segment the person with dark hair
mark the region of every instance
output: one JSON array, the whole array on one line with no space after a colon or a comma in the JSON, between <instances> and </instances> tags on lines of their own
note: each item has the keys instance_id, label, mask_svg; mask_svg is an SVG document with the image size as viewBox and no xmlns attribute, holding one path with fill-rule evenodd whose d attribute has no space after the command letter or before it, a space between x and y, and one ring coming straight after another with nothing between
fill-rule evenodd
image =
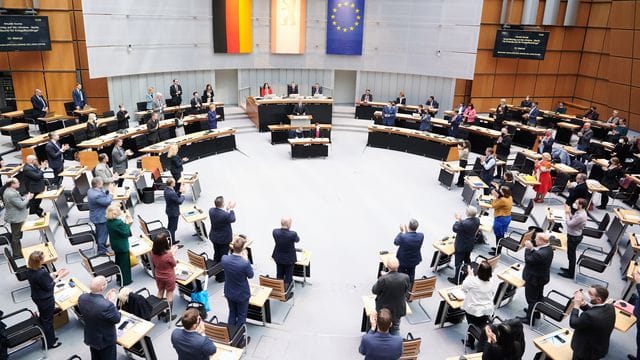
<instances>
[{"instance_id":1,"label":"person with dark hair","mask_svg":"<svg viewBox=\"0 0 640 360\"><path fill-rule=\"evenodd\" d=\"M596 110L597 110L597 107L592 105L589 109L582 117L590 120L598 120L599 114Z\"/></svg>"},{"instance_id":2,"label":"person with dark hair","mask_svg":"<svg viewBox=\"0 0 640 360\"><path fill-rule=\"evenodd\" d=\"M201 99L202 103L206 104L210 103L214 101L214 92L213 88L211 84L206 84L203 94Z\"/></svg>"},{"instance_id":3,"label":"person with dark hair","mask_svg":"<svg viewBox=\"0 0 640 360\"><path fill-rule=\"evenodd\" d=\"M475 238L480 226L480 221L477 216L477 209L473 206L468 206L466 210L466 218L462 219L462 217L457 213L454 215L456 220L452 229L456 235L454 244L455 254L455 266L454 277L449 277L448 280L452 283L458 285L460 271L463 263L470 264L471 262L470 256L475 244Z\"/></svg>"},{"instance_id":4,"label":"person with dark hair","mask_svg":"<svg viewBox=\"0 0 640 360\"><path fill-rule=\"evenodd\" d=\"M45 148L46 153L47 157L48 166L53 170L54 175L53 184L59 187L62 182L62 177L59 176L59 173L63 171L64 167L64 152L70 149L70 145L66 144L61 145L59 142L59 134L56 132L50 132L48 136L50 140L46 143Z\"/></svg>"},{"instance_id":5,"label":"person with dark hair","mask_svg":"<svg viewBox=\"0 0 640 360\"><path fill-rule=\"evenodd\" d=\"M172 176L175 181L174 185L174 189L176 192L180 191L181 182L180 182L184 168L183 167L183 163L189 160L187 157L181 157L179 153L179 148L177 144L172 144L169 148L167 153L167 157L170 162L170 172Z\"/></svg>"},{"instance_id":6,"label":"person with dark hair","mask_svg":"<svg viewBox=\"0 0 640 360\"><path fill-rule=\"evenodd\" d=\"M212 104L208 106L209 109L207 113L207 120L208 130L213 130L217 129L218 116L216 110L216 108L214 104Z\"/></svg>"},{"instance_id":7,"label":"person with dark hair","mask_svg":"<svg viewBox=\"0 0 640 360\"><path fill-rule=\"evenodd\" d=\"M120 103L118 112L116 113L117 123L118 129L125 129L129 127L129 122L130 116L122 103L121 105Z\"/></svg>"},{"instance_id":8,"label":"person with dark hair","mask_svg":"<svg viewBox=\"0 0 640 360\"><path fill-rule=\"evenodd\" d=\"M499 179L502 175L502 173L506 171L506 163L509 155L512 142L512 138L508 131L508 129L506 126L501 129L501 133L496 142L496 155L497 159L503 161L505 164L497 166L497 170L496 175Z\"/></svg>"},{"instance_id":9,"label":"person with dark hair","mask_svg":"<svg viewBox=\"0 0 640 360\"><path fill-rule=\"evenodd\" d=\"M229 244L231 243L233 234L231 224L236 221L234 209L236 205L235 201L231 201L225 206L225 202L222 196L215 197L214 203L215 207L209 210L209 215L211 224L211 228L209 238L213 245L214 253L213 260L216 264L220 262L223 256L228 254L229 250ZM225 276L224 272L221 272L216 275L216 282L225 282Z\"/></svg>"},{"instance_id":10,"label":"person with dark hair","mask_svg":"<svg viewBox=\"0 0 640 360\"><path fill-rule=\"evenodd\" d=\"M383 107L382 114L382 124L386 126L395 126L395 120L397 111L397 107L396 107L394 102L391 101Z\"/></svg>"},{"instance_id":11,"label":"person with dark hair","mask_svg":"<svg viewBox=\"0 0 640 360\"><path fill-rule=\"evenodd\" d=\"M437 114L437 110L439 109L439 102L434 99L436 98L432 95L426 100L425 105L428 110L433 110L435 111L434 115Z\"/></svg>"},{"instance_id":12,"label":"person with dark hair","mask_svg":"<svg viewBox=\"0 0 640 360\"><path fill-rule=\"evenodd\" d=\"M469 103L465 109L464 110L463 116L464 120L464 123L473 125L475 123L476 111L473 103Z\"/></svg>"},{"instance_id":13,"label":"person with dark hair","mask_svg":"<svg viewBox=\"0 0 640 360\"><path fill-rule=\"evenodd\" d=\"M420 103L418 113L420 117L420 126L418 130L427 132L431 131L432 127L431 122L431 115L430 115L428 110L421 104Z\"/></svg>"},{"instance_id":14,"label":"person with dark hair","mask_svg":"<svg viewBox=\"0 0 640 360\"><path fill-rule=\"evenodd\" d=\"M149 119L146 124L147 132L147 140L150 145L154 144L160 141L158 132L159 130L159 126L160 120L159 113L154 111Z\"/></svg>"},{"instance_id":15,"label":"person with dark hair","mask_svg":"<svg viewBox=\"0 0 640 360\"><path fill-rule=\"evenodd\" d=\"M382 308L369 317L371 325L371 329L362 337L359 348L359 353L365 356L365 360L394 360L399 359L402 354L403 346L403 340L401 336L389 334L389 330L392 324L392 315L390 310L386 308Z\"/></svg>"},{"instance_id":16,"label":"person with dark hair","mask_svg":"<svg viewBox=\"0 0 640 360\"><path fill-rule=\"evenodd\" d=\"M373 101L373 97L371 93L370 89L366 89L364 94L361 95L360 101L366 103L371 102Z\"/></svg>"},{"instance_id":17,"label":"person with dark hair","mask_svg":"<svg viewBox=\"0 0 640 360\"><path fill-rule=\"evenodd\" d=\"M521 101L520 106L520 107L529 108L531 107L533 103L530 96L531 95L527 95L525 99Z\"/></svg>"},{"instance_id":18,"label":"person with dark hair","mask_svg":"<svg viewBox=\"0 0 640 360\"><path fill-rule=\"evenodd\" d=\"M604 170L604 174L600 183L610 190L607 192L601 192L601 204L596 208L604 210L608 207L607 206L609 200L609 196L613 194L613 191L618 190L620 185L619 183L620 179L624 176L624 171L621 165L620 160L616 157L612 157L609 161L609 166L601 168Z\"/></svg>"},{"instance_id":19,"label":"person with dark hair","mask_svg":"<svg viewBox=\"0 0 640 360\"><path fill-rule=\"evenodd\" d=\"M577 134L578 138L578 142L576 146L577 149L583 151L587 151L594 133L591 127L591 122L585 122L580 130Z\"/></svg>"},{"instance_id":20,"label":"person with dark hair","mask_svg":"<svg viewBox=\"0 0 640 360\"><path fill-rule=\"evenodd\" d=\"M624 164L631 155L631 147L629 143L629 138L626 136L622 136L617 139L612 139L611 143L612 142L616 144L610 156L619 158L621 163Z\"/></svg>"},{"instance_id":21,"label":"person with dark hair","mask_svg":"<svg viewBox=\"0 0 640 360\"><path fill-rule=\"evenodd\" d=\"M109 167L108 163L110 159L106 153L102 153L98 155L99 163L95 166L94 171L95 176L103 180L103 184L107 186L113 182L118 181L119 177L117 173L114 174Z\"/></svg>"},{"instance_id":22,"label":"person with dark hair","mask_svg":"<svg viewBox=\"0 0 640 360\"><path fill-rule=\"evenodd\" d=\"M176 281L175 268L177 263L175 258L175 254L178 250L177 246L170 246L168 238L165 233L161 233L153 239L152 256L152 261L154 268L156 284L158 288L157 298L166 299L170 308L172 308L173 300L173 295L176 285ZM173 314L171 320L175 319L176 315L172 313Z\"/></svg>"},{"instance_id":23,"label":"person with dark hair","mask_svg":"<svg viewBox=\"0 0 640 360\"><path fill-rule=\"evenodd\" d=\"M34 155L28 155L24 166L22 172L26 190L33 195L29 203L29 214L37 214L38 217L44 217L44 210L40 207L42 200L37 198L37 195L45 191L46 185L44 174L45 164L40 164L36 156Z\"/></svg>"},{"instance_id":24,"label":"person with dark hair","mask_svg":"<svg viewBox=\"0 0 640 360\"><path fill-rule=\"evenodd\" d=\"M589 192L588 187L586 183L587 175L584 173L579 173L576 175L576 179L575 183L569 183L567 187L568 189L568 196L566 200L565 205L570 208L572 212L575 212L573 205L576 200L580 198L587 199L592 195Z\"/></svg>"},{"instance_id":25,"label":"person with dark hair","mask_svg":"<svg viewBox=\"0 0 640 360\"><path fill-rule=\"evenodd\" d=\"M88 191L87 196L89 209L90 221L95 225L96 239L98 249L97 251L99 256L110 255L114 254L108 251L107 246L108 234L106 214L106 210L112 201L112 193L115 187L113 183L109 183L109 189L105 191L103 187L103 180L99 177L94 177L91 181L91 187Z\"/></svg>"},{"instance_id":26,"label":"person with dark hair","mask_svg":"<svg viewBox=\"0 0 640 360\"><path fill-rule=\"evenodd\" d=\"M171 335L171 342L178 356L178 360L208 360L217 350L214 343L205 333L204 322L200 315L198 310L193 308L186 309L181 318L182 328L175 328Z\"/></svg>"},{"instance_id":27,"label":"person with dark hair","mask_svg":"<svg viewBox=\"0 0 640 360\"><path fill-rule=\"evenodd\" d=\"M513 330L511 326L503 322L492 326L489 325L485 326L485 334L487 338L487 342L482 353L482 360L494 360L498 359L503 360L519 360L522 358L523 350L520 343L515 338Z\"/></svg>"},{"instance_id":28,"label":"person with dark hair","mask_svg":"<svg viewBox=\"0 0 640 360\"><path fill-rule=\"evenodd\" d=\"M574 331L571 343L571 347L573 351L573 359L585 359L594 360L603 358L608 354L610 338L615 325L616 319L616 313L613 305L606 302L609 296L608 290L600 285L593 285L588 290L586 295L580 289L574 293L573 304L573 308L570 315L569 324Z\"/></svg>"},{"instance_id":29,"label":"person with dark hair","mask_svg":"<svg viewBox=\"0 0 640 360\"><path fill-rule=\"evenodd\" d=\"M260 86L260 96L263 97L269 96L273 94L273 91L269 83L267 82L265 82L261 88Z\"/></svg>"},{"instance_id":30,"label":"person with dark hair","mask_svg":"<svg viewBox=\"0 0 640 360\"><path fill-rule=\"evenodd\" d=\"M2 197L5 207L5 211L4 218L6 223L10 224L11 234L11 243L12 255L14 258L18 258L22 257L22 251L21 241L23 234L22 227L28 215L28 206L30 201L33 197L33 193L28 193L24 196L19 194L20 183L18 179L14 178L9 178L5 184L5 189Z\"/></svg>"},{"instance_id":31,"label":"person with dark hair","mask_svg":"<svg viewBox=\"0 0 640 360\"><path fill-rule=\"evenodd\" d=\"M539 102L533 102L531 105L528 113L522 115L523 119L527 120L527 125L532 126L536 126L537 122L537 118L539 114L538 103Z\"/></svg>"},{"instance_id":32,"label":"person with dark hair","mask_svg":"<svg viewBox=\"0 0 640 360\"><path fill-rule=\"evenodd\" d=\"M248 280L254 277L254 273L251 264L245 257L244 249L246 242L245 238L238 236L233 243L233 254L222 256L221 262L225 275L224 294L227 299L229 308L228 325L236 328L245 324L248 310L249 300L251 295Z\"/></svg>"},{"instance_id":33,"label":"person with dark hair","mask_svg":"<svg viewBox=\"0 0 640 360\"><path fill-rule=\"evenodd\" d=\"M170 94L172 101L173 106L180 106L182 101L182 88L178 80L173 78L173 82L170 88Z\"/></svg>"},{"instance_id":34,"label":"person with dark hair","mask_svg":"<svg viewBox=\"0 0 640 360\"><path fill-rule=\"evenodd\" d=\"M182 194L184 189L180 186L178 191L175 190L176 185L176 181L173 177L166 180L166 186L164 190L165 206L165 212L168 218L167 227L171 235L172 244L176 245L181 242L176 237L176 233L178 225L180 213L180 205L184 202L185 198Z\"/></svg>"},{"instance_id":35,"label":"person with dark hair","mask_svg":"<svg viewBox=\"0 0 640 360\"><path fill-rule=\"evenodd\" d=\"M497 185L495 188L500 188L504 187L508 188L511 192L512 193L513 192L513 188L515 184L513 173L509 171L506 171L503 175L499 182L497 182L498 187Z\"/></svg>"},{"instance_id":36,"label":"person with dark hair","mask_svg":"<svg viewBox=\"0 0 640 360\"><path fill-rule=\"evenodd\" d=\"M487 147L485 150L485 156L481 156L480 160L482 168L480 173L480 177L487 186L491 184L494 176L496 165L496 159L494 155L494 151L492 147ZM485 191L485 195L489 194L488 187Z\"/></svg>"},{"instance_id":37,"label":"person with dark hair","mask_svg":"<svg viewBox=\"0 0 640 360\"><path fill-rule=\"evenodd\" d=\"M408 225L404 224L400 225L400 231L394 240L394 245L398 246L398 248L396 256L399 262L399 272L407 274L409 277L411 282L413 282L415 277L415 267L422 261L421 250L424 238L424 234L416 231L419 225L417 220L411 219Z\"/></svg>"},{"instance_id":38,"label":"person with dark hair","mask_svg":"<svg viewBox=\"0 0 640 360\"><path fill-rule=\"evenodd\" d=\"M462 123L463 123L463 118L464 120L462 113L458 110L454 110L454 114L451 118L449 123L450 125L448 132L449 137L459 138L459 128Z\"/></svg>"},{"instance_id":39,"label":"person with dark hair","mask_svg":"<svg viewBox=\"0 0 640 360\"><path fill-rule=\"evenodd\" d=\"M494 215L493 230L496 240L496 247L499 240L504 237L511 221L511 213L513 204L513 200L511 194L511 190L507 187L502 187L499 189L493 189L492 192L493 198L491 205L494 210ZM492 247L492 251L488 254L491 255L499 254L500 250Z\"/></svg>"},{"instance_id":40,"label":"person with dark hair","mask_svg":"<svg viewBox=\"0 0 640 360\"><path fill-rule=\"evenodd\" d=\"M118 138L115 143L111 154L113 166L113 172L118 175L117 186L120 187L123 185L124 179L122 176L125 174L128 166L128 158L135 154L129 149L125 150L123 147L123 139Z\"/></svg>"},{"instance_id":41,"label":"person with dark hair","mask_svg":"<svg viewBox=\"0 0 640 360\"><path fill-rule=\"evenodd\" d=\"M396 257L390 257L387 261L387 266L388 272L381 275L372 288L372 293L376 295L375 303L377 312L386 307L391 313L392 325L389 331L394 335L398 335L401 318L406 314L406 298L411 286L411 283L408 275L398 272L399 262Z\"/></svg>"},{"instance_id":42,"label":"person with dark hair","mask_svg":"<svg viewBox=\"0 0 640 360\"><path fill-rule=\"evenodd\" d=\"M61 344L55 336L53 320L55 307L54 292L55 282L68 274L68 270L60 269L53 273L49 273L47 269L43 267L44 255L43 251L34 251L29 256L26 275L31 289L31 298L36 305L39 313L39 319L43 329L48 349L58 348Z\"/></svg>"},{"instance_id":43,"label":"person with dark hair","mask_svg":"<svg viewBox=\"0 0 640 360\"><path fill-rule=\"evenodd\" d=\"M467 276L462 284L462 290L466 293L462 308L466 313L466 318L469 325L473 325L481 329L488 323L490 317L493 313L494 308L493 301L495 294L495 287L491 284L492 271L492 267L487 261L483 261L478 267L477 272L477 277L474 273L472 266L468 266L467 271ZM465 345L474 350L474 338L470 334ZM482 348L482 343L479 347Z\"/></svg>"},{"instance_id":44,"label":"person with dark hair","mask_svg":"<svg viewBox=\"0 0 640 360\"><path fill-rule=\"evenodd\" d=\"M566 114L567 109L565 106L564 102L560 101L557 106L555 110L555 113L558 114Z\"/></svg>"},{"instance_id":45,"label":"person with dark hair","mask_svg":"<svg viewBox=\"0 0 640 360\"><path fill-rule=\"evenodd\" d=\"M466 168L468 161L471 145L468 140L465 140L459 143L457 147L459 156L459 167ZM459 173L457 184L458 187L464 187L464 180L466 173L464 170Z\"/></svg>"},{"instance_id":46,"label":"person with dark hair","mask_svg":"<svg viewBox=\"0 0 640 360\"><path fill-rule=\"evenodd\" d=\"M528 305L525 317L518 317L522 322L533 326L533 317L539 318L539 314L533 314L533 309L535 304L543 299L544 287L549 281L550 277L550 267L554 256L553 251L549 244L551 235L544 233L537 233L535 238L525 243L525 264L522 277L525 281L525 297Z\"/></svg>"},{"instance_id":47,"label":"person with dark hair","mask_svg":"<svg viewBox=\"0 0 640 360\"><path fill-rule=\"evenodd\" d=\"M551 154L553 151L553 146L555 142L555 140L552 135L552 131L550 130L546 130L543 137L541 138L539 147L538 148L538 152L542 154L546 152Z\"/></svg>"},{"instance_id":48,"label":"person with dark hair","mask_svg":"<svg viewBox=\"0 0 640 360\"><path fill-rule=\"evenodd\" d=\"M272 235L274 239L275 245L272 254L272 259L276 262L277 272L276 279L283 279L286 287L293 281L293 269L297 259L295 244L300 241L298 234L294 231L290 230L292 222L292 218L281 218L281 227L272 231Z\"/></svg>"},{"instance_id":49,"label":"person with dark hair","mask_svg":"<svg viewBox=\"0 0 640 360\"><path fill-rule=\"evenodd\" d=\"M583 238L583 230L586 225L588 220L586 210L588 203L584 198L579 198L574 202L575 212L572 213L572 208L565 206L566 227L568 248L567 253L569 263L568 268L561 268L560 276L567 278L573 279L575 273L576 251Z\"/></svg>"}]
</instances>

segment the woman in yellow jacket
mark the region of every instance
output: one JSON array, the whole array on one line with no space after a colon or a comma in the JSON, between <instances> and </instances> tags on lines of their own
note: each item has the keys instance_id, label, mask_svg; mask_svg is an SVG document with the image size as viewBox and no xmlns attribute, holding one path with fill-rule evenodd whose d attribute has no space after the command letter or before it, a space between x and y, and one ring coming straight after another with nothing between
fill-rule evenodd
<instances>
[{"instance_id":1,"label":"woman in yellow jacket","mask_svg":"<svg viewBox=\"0 0 640 360\"><path fill-rule=\"evenodd\" d=\"M503 238L508 228L511 221L511 214L513 203L510 189L504 186L496 190L492 190L492 194L494 198L492 202L492 207L494 210L494 214L493 231L496 238L496 245L499 240ZM499 254L499 250L494 247L489 254L491 255Z\"/></svg>"}]
</instances>

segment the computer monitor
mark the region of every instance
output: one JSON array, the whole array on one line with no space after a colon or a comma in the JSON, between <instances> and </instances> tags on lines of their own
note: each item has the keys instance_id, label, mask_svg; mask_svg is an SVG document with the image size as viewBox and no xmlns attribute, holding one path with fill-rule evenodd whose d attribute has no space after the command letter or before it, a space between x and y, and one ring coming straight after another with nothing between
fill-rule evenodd
<instances>
[{"instance_id":1,"label":"computer monitor","mask_svg":"<svg viewBox=\"0 0 640 360\"><path fill-rule=\"evenodd\" d=\"M62 193L57 199L56 197L55 204L58 214L58 216L62 219L66 218L69 212L69 207L64 193Z\"/></svg>"},{"instance_id":2,"label":"computer monitor","mask_svg":"<svg viewBox=\"0 0 640 360\"><path fill-rule=\"evenodd\" d=\"M86 196L90 187L90 186L86 173L83 173L81 176L74 180L75 184L79 191L83 196Z\"/></svg>"}]
</instances>

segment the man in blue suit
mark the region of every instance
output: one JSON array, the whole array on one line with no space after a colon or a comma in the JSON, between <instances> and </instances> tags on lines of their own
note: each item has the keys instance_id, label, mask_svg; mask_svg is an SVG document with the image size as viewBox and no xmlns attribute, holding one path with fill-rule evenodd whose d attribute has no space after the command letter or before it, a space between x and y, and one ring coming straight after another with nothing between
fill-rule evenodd
<instances>
[{"instance_id":1,"label":"man in blue suit","mask_svg":"<svg viewBox=\"0 0 640 360\"><path fill-rule=\"evenodd\" d=\"M411 219L408 225L404 224L400 226L400 232L395 238L394 243L398 248L396 256L399 261L399 272L407 274L412 282L414 281L415 273L415 267L422 261L421 252L421 247L423 243L424 237L423 233L416 232L419 225L417 220Z\"/></svg>"},{"instance_id":2,"label":"man in blue suit","mask_svg":"<svg viewBox=\"0 0 640 360\"><path fill-rule=\"evenodd\" d=\"M529 111L527 114L523 114L523 119L527 120L527 124L530 126L535 126L537 123L537 118L539 115L538 102L533 102Z\"/></svg>"},{"instance_id":3,"label":"man in blue suit","mask_svg":"<svg viewBox=\"0 0 640 360\"><path fill-rule=\"evenodd\" d=\"M292 219L290 218L283 218L281 221L281 228L273 230L272 234L275 242L275 246L272 255L272 257L276 263L277 271L276 279L283 279L286 287L292 282L293 271L294 265L297 260L296 254L295 245L300 240L296 232L290 230Z\"/></svg>"},{"instance_id":4,"label":"man in blue suit","mask_svg":"<svg viewBox=\"0 0 640 360\"><path fill-rule=\"evenodd\" d=\"M176 181L174 178L169 178L166 182L166 186L164 190L164 195L166 207L165 212L168 218L168 222L167 229L169 230L173 244L174 245L178 244L180 241L176 239L175 233L178 226L178 222L180 214L180 205L184 202L185 198L182 194L182 186L178 192L174 189Z\"/></svg>"},{"instance_id":5,"label":"man in blue suit","mask_svg":"<svg viewBox=\"0 0 640 360\"><path fill-rule=\"evenodd\" d=\"M83 294L78 298L78 307L84 319L84 343L89 346L92 360L115 360L117 356L116 353L116 344L117 338L116 325L120 322L121 316L114 304L117 294L115 289L112 289L107 293L106 298L102 295L107 286L107 282L104 276L97 276L91 280L90 288L91 292Z\"/></svg>"},{"instance_id":6,"label":"man in blue suit","mask_svg":"<svg viewBox=\"0 0 640 360\"><path fill-rule=\"evenodd\" d=\"M477 209L473 206L468 206L466 210L466 218L463 219L460 215L456 213L455 216L456 221L453 226L453 231L456 235L454 244L455 256L455 270L454 277L447 278L449 281L457 285L459 272L463 262L467 264L471 263L470 256L475 244L475 238L480 226L480 221L477 217Z\"/></svg>"},{"instance_id":7,"label":"man in blue suit","mask_svg":"<svg viewBox=\"0 0 640 360\"><path fill-rule=\"evenodd\" d=\"M103 187L103 180L99 177L94 177L91 181L92 188L88 190L87 196L89 208L90 221L94 224L95 228L98 251L98 255L102 256L107 255L111 256L113 253L108 251L106 245L108 237L108 232L106 222L106 210L112 202L112 195L109 193L113 193L115 186L113 183L109 183L109 188L106 192Z\"/></svg>"},{"instance_id":8,"label":"man in blue suit","mask_svg":"<svg viewBox=\"0 0 640 360\"><path fill-rule=\"evenodd\" d=\"M382 120L383 125L388 126L393 126L395 125L395 121L397 110L397 109L394 102L389 102L388 104L384 106L383 111L383 122Z\"/></svg>"},{"instance_id":9,"label":"man in blue suit","mask_svg":"<svg viewBox=\"0 0 640 360\"><path fill-rule=\"evenodd\" d=\"M234 210L236 203L233 201L229 202L225 208L224 198L222 196L218 196L214 201L215 208L211 208L209 211L209 215L211 223L211 228L209 236L210 241L213 243L214 253L213 259L216 264L219 263L224 255L228 254L230 244L233 236L231 224L236 221ZM216 282L225 282L225 274L221 272L216 275Z\"/></svg>"},{"instance_id":10,"label":"man in blue suit","mask_svg":"<svg viewBox=\"0 0 640 360\"><path fill-rule=\"evenodd\" d=\"M402 337L398 335L393 335L389 333L392 322L392 316L390 310L383 308L374 315L370 316L371 328L367 334L363 335L359 348L360 354L365 355L365 360L393 360L398 359L402 355L403 341Z\"/></svg>"},{"instance_id":11,"label":"man in blue suit","mask_svg":"<svg viewBox=\"0 0 640 360\"><path fill-rule=\"evenodd\" d=\"M178 360L208 360L217 350L215 345L212 340L205 335L204 323L199 315L199 311L194 308L188 308L181 317L183 328L176 328L172 333L171 338L171 342L178 355Z\"/></svg>"},{"instance_id":12,"label":"man in blue suit","mask_svg":"<svg viewBox=\"0 0 640 360\"><path fill-rule=\"evenodd\" d=\"M70 148L68 144L61 145L59 142L59 134L55 132L51 132L49 135L49 142L47 142L45 146L45 151L47 156L48 166L53 170L54 176L53 183L58 186L62 183L62 177L59 176L59 173L63 171L64 165L64 152Z\"/></svg>"},{"instance_id":13,"label":"man in blue suit","mask_svg":"<svg viewBox=\"0 0 640 360\"><path fill-rule=\"evenodd\" d=\"M72 96L74 104L76 110L79 110L84 108L86 104L86 98L82 90L82 84L78 83L72 93Z\"/></svg>"},{"instance_id":14,"label":"man in blue suit","mask_svg":"<svg viewBox=\"0 0 640 360\"><path fill-rule=\"evenodd\" d=\"M222 256L221 262L226 276L226 280L224 286L224 294L228 301L229 311L228 324L233 327L238 327L243 325L246 321L247 314L250 296L250 289L248 279L253 278L254 274L252 267L249 261L243 257L243 252L246 241L243 237L237 237L233 244L233 254Z\"/></svg>"}]
</instances>

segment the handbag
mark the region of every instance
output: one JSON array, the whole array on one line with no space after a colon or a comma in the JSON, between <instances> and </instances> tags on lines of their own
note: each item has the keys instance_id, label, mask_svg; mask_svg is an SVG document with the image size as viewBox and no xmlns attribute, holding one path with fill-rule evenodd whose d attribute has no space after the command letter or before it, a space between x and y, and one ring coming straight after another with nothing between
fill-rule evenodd
<instances>
[{"instance_id":1,"label":"handbag","mask_svg":"<svg viewBox=\"0 0 640 360\"><path fill-rule=\"evenodd\" d=\"M207 312L211 310L208 300L208 291L205 289L198 292L192 292L190 297L192 302L197 302L203 304L205 312L206 311Z\"/></svg>"}]
</instances>

